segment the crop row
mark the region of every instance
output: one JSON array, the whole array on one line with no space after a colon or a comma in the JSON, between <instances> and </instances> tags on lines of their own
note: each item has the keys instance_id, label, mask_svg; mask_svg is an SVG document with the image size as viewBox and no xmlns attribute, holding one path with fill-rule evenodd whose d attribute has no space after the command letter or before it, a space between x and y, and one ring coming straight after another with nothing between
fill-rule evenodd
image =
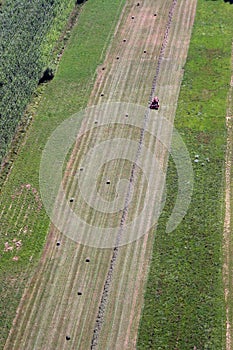
<instances>
[{"instance_id":1,"label":"crop row","mask_svg":"<svg viewBox=\"0 0 233 350\"><path fill-rule=\"evenodd\" d=\"M0 163L6 151L15 131L17 125L32 95L44 70L48 64L50 57L43 55L44 47L49 44L45 40L55 21L59 17L63 18L67 8L74 6L74 0L37 0L33 1L23 0L15 0L14 2L6 0L1 8L0 19L1 60L0 75L0 98L1 102L0 109Z\"/></svg>"}]
</instances>

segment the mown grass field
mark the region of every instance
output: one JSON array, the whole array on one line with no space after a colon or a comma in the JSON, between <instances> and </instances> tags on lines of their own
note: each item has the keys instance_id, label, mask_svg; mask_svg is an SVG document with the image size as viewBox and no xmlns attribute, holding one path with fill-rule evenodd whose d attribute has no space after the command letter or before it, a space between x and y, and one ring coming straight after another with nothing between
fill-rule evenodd
<instances>
[{"instance_id":1,"label":"mown grass field","mask_svg":"<svg viewBox=\"0 0 233 350\"><path fill-rule=\"evenodd\" d=\"M199 163L193 163L195 174L195 186L192 203L184 220L177 230L169 234L165 232L166 222L175 200L175 191L177 187L175 167L171 160L169 166L167 204L156 235L138 342L137 349L194 349L219 349L224 348L224 335L225 313L221 271L222 263L223 179L223 173L225 142L225 121L226 99L229 83L233 7L220 1L209 1L199 0L196 22L183 82L176 119L176 126L188 147L193 160L199 154ZM25 284L33 271L33 266L38 262L48 229L49 222L40 202L38 179L38 170L42 150L51 131L66 118L86 105L95 81L96 67L103 61L104 55L123 5L123 1L110 0L100 1L89 0L85 5L81 14L78 27L74 29L71 39L62 59L58 73L41 98L39 108L11 174L3 189L0 211L2 225L1 230L1 251L0 268L2 339L6 338ZM4 245L7 241L14 250L4 251ZM15 243L19 240L21 244L18 250Z\"/></svg>"},{"instance_id":2,"label":"mown grass field","mask_svg":"<svg viewBox=\"0 0 233 350\"><path fill-rule=\"evenodd\" d=\"M9 330L25 285L39 259L48 229L49 221L41 203L39 191L39 166L42 151L48 137L56 126L69 116L86 105L94 83L97 66L103 61L105 52L110 41L123 5L124 1L120 0L116 1L111 0L99 1L89 0L83 7L77 26L73 29L72 35L60 64L58 72L54 79L46 88L43 95L39 97L40 103L18 157L15 161L10 175L2 188L0 208L1 223L0 264L1 324L1 346L3 346ZM13 250L5 250L6 241ZM16 248L16 242L20 241L20 248ZM37 106L37 102L32 108L33 110Z\"/></svg>"},{"instance_id":3,"label":"mown grass field","mask_svg":"<svg viewBox=\"0 0 233 350\"><path fill-rule=\"evenodd\" d=\"M98 309L103 310L102 296L106 278L106 273L112 273L110 262L112 255L117 250L112 251L91 249L86 246L76 245L63 237L60 249L56 245L56 240L60 238L59 233L51 227L44 255L37 273L27 289L11 334L6 345L6 349L54 348L55 343L60 349L65 347L67 331L71 335L70 343L71 347L90 348L90 344L96 344L100 348L119 348L130 349L135 347L135 343L142 299L142 290L148 258L147 254L151 246L151 239L147 235L133 244L121 248L118 253L116 265L104 317L103 327L97 340L95 334ZM131 0L124 9L123 15L112 45L104 63L109 74L103 76L99 74L92 95L91 103L99 101L103 87L107 101L114 97L119 100L128 93L129 101L136 99L146 102L150 93L155 72L161 69L159 92L162 100L167 100L170 104L166 111L166 115L169 120L173 120L176 107L174 102L178 96L179 88L182 75L180 73L185 61L195 10L196 1L180 0L175 10L176 2L169 0L157 2L156 12L160 13L157 19L153 12L154 8L153 0L144 1L142 7L137 9L137 15L133 18L136 6L135 1ZM72 184L69 194L78 202L74 177L70 177ZM182 38L186 44L181 48L179 57L174 44ZM87 147L85 141L74 150L74 156L78 155L77 151L84 152ZM114 162L115 171L110 175L121 177L122 168L119 175L119 163ZM158 54L162 46L166 59L158 66L162 56ZM136 186L140 192L135 205L144 197L140 186ZM153 140L148 140L149 147L159 147ZM170 90L168 95L162 87L169 84ZM164 34L170 26L168 41L164 38ZM129 44L122 47L123 38L126 38ZM154 118L150 118L151 127L155 129ZM86 256L90 257L91 264L85 264ZM77 295L77 290L82 287L82 297ZM152 161L151 174L155 172L155 165ZM145 219L143 216L141 223L140 227L144 226ZM90 136L91 140L95 138L94 130ZM146 46L148 50L148 55L142 50ZM102 134L100 129L98 135L98 141ZM118 52L121 60L116 59ZM122 112L117 115L121 120ZM102 223L106 217L102 214ZM142 114L141 122L145 121ZM175 60L177 65L171 65ZM165 159L161 156L161 163ZM74 162L74 167L79 165Z\"/></svg>"},{"instance_id":4,"label":"mown grass field","mask_svg":"<svg viewBox=\"0 0 233 350\"><path fill-rule=\"evenodd\" d=\"M225 121L227 97L231 75L231 52L233 33L232 23L233 17L233 6L222 1L209 1L199 0L191 42L178 104L175 122L175 126L183 138L188 148L193 163L194 177L195 182L191 205L184 219L175 231L166 234L166 223L175 201L177 186L177 175L174 163L170 159L167 177L167 201L155 237L152 260L145 295L145 302L141 321L137 349L195 349L225 349L225 316L224 293L222 278L222 251L224 207L224 163L226 139ZM196 155L200 156L197 163L193 162Z\"/></svg>"}]
</instances>

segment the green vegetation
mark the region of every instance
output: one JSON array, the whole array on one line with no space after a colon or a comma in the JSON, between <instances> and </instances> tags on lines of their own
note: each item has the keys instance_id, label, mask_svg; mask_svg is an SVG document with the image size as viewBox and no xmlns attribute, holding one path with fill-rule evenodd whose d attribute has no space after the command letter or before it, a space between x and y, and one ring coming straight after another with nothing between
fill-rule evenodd
<instances>
[{"instance_id":1,"label":"green vegetation","mask_svg":"<svg viewBox=\"0 0 233 350\"><path fill-rule=\"evenodd\" d=\"M231 72L231 51L233 32L232 22L233 18L233 6L220 1L207 2L203 0L199 0L193 33L180 94L175 124L189 150L193 164L195 185L191 204L184 219L177 229L170 233L166 233L166 224L175 202L177 183L177 175L174 163L170 159L167 180L167 200L165 209L160 219L159 226L155 236L152 261L147 284L143 314L141 320L137 349L195 349L225 349L225 316L224 293L222 281L222 243L223 221L224 161L226 138L225 124L226 102ZM194 163L195 155L199 155L199 162Z\"/></svg>"},{"instance_id":2,"label":"green vegetation","mask_svg":"<svg viewBox=\"0 0 233 350\"><path fill-rule=\"evenodd\" d=\"M50 63L51 59L52 50L69 15L75 4L74 0L61 0L57 1L37 0L32 2L25 0L14 0L16 1L5 0L0 13L1 27L1 56L0 79L0 97L1 101L0 110L0 163L7 150L16 128L43 72Z\"/></svg>"},{"instance_id":3,"label":"green vegetation","mask_svg":"<svg viewBox=\"0 0 233 350\"><path fill-rule=\"evenodd\" d=\"M49 224L49 220L41 204L39 189L39 166L42 151L51 132L65 119L86 106L95 80L97 66L102 63L106 49L111 39L125 1L119 0L89 0L84 5L77 25L73 30L65 51L62 57L56 76L46 88L41 97L39 92L32 111L40 99L38 110L26 137L25 143L22 147L9 176L2 189L0 207L0 217L1 223L0 232L1 236L0 245L0 280L1 338L0 342L3 346L9 330L25 285L39 259L45 240ZM20 246L17 250L17 244L20 240Z\"/></svg>"}]
</instances>

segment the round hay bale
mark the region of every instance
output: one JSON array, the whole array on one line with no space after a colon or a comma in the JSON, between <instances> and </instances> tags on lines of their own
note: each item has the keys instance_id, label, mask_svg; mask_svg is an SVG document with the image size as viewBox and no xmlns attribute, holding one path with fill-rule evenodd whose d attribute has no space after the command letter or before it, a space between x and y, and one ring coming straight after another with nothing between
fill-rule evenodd
<instances>
[{"instance_id":1,"label":"round hay bale","mask_svg":"<svg viewBox=\"0 0 233 350\"><path fill-rule=\"evenodd\" d=\"M68 341L72 338L70 336L66 335L66 340Z\"/></svg>"},{"instance_id":2,"label":"round hay bale","mask_svg":"<svg viewBox=\"0 0 233 350\"><path fill-rule=\"evenodd\" d=\"M88 264L90 262L90 258L86 258L85 262L86 261Z\"/></svg>"},{"instance_id":3,"label":"round hay bale","mask_svg":"<svg viewBox=\"0 0 233 350\"><path fill-rule=\"evenodd\" d=\"M119 58L121 57L117 56L116 59L119 60Z\"/></svg>"},{"instance_id":4,"label":"round hay bale","mask_svg":"<svg viewBox=\"0 0 233 350\"><path fill-rule=\"evenodd\" d=\"M105 67L102 67L102 70L105 70Z\"/></svg>"},{"instance_id":5,"label":"round hay bale","mask_svg":"<svg viewBox=\"0 0 233 350\"><path fill-rule=\"evenodd\" d=\"M108 180L107 179L106 184L110 184L110 180Z\"/></svg>"},{"instance_id":6,"label":"round hay bale","mask_svg":"<svg viewBox=\"0 0 233 350\"><path fill-rule=\"evenodd\" d=\"M144 50L144 53L146 53L146 50Z\"/></svg>"},{"instance_id":7,"label":"round hay bale","mask_svg":"<svg viewBox=\"0 0 233 350\"><path fill-rule=\"evenodd\" d=\"M56 244L58 246L60 246L61 242L60 244L60 241L57 241Z\"/></svg>"},{"instance_id":8,"label":"round hay bale","mask_svg":"<svg viewBox=\"0 0 233 350\"><path fill-rule=\"evenodd\" d=\"M70 201L71 203L74 202L74 198L70 198Z\"/></svg>"},{"instance_id":9,"label":"round hay bale","mask_svg":"<svg viewBox=\"0 0 233 350\"><path fill-rule=\"evenodd\" d=\"M126 42L126 39L123 39L123 42Z\"/></svg>"},{"instance_id":10,"label":"round hay bale","mask_svg":"<svg viewBox=\"0 0 233 350\"><path fill-rule=\"evenodd\" d=\"M101 97L105 96L104 95L104 93L101 93Z\"/></svg>"},{"instance_id":11,"label":"round hay bale","mask_svg":"<svg viewBox=\"0 0 233 350\"><path fill-rule=\"evenodd\" d=\"M134 19L136 17L133 16L130 18Z\"/></svg>"},{"instance_id":12,"label":"round hay bale","mask_svg":"<svg viewBox=\"0 0 233 350\"><path fill-rule=\"evenodd\" d=\"M80 296L82 295L82 292L80 291L79 290L77 294Z\"/></svg>"}]
</instances>

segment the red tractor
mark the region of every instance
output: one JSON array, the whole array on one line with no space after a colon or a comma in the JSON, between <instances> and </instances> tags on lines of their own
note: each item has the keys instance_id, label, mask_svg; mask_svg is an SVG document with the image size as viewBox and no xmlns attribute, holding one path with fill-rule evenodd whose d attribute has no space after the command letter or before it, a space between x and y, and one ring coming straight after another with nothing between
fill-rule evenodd
<instances>
[{"instance_id":1,"label":"red tractor","mask_svg":"<svg viewBox=\"0 0 233 350\"><path fill-rule=\"evenodd\" d=\"M155 96L152 101L150 105L150 109L153 109L158 110L159 108L159 100L157 96Z\"/></svg>"}]
</instances>

